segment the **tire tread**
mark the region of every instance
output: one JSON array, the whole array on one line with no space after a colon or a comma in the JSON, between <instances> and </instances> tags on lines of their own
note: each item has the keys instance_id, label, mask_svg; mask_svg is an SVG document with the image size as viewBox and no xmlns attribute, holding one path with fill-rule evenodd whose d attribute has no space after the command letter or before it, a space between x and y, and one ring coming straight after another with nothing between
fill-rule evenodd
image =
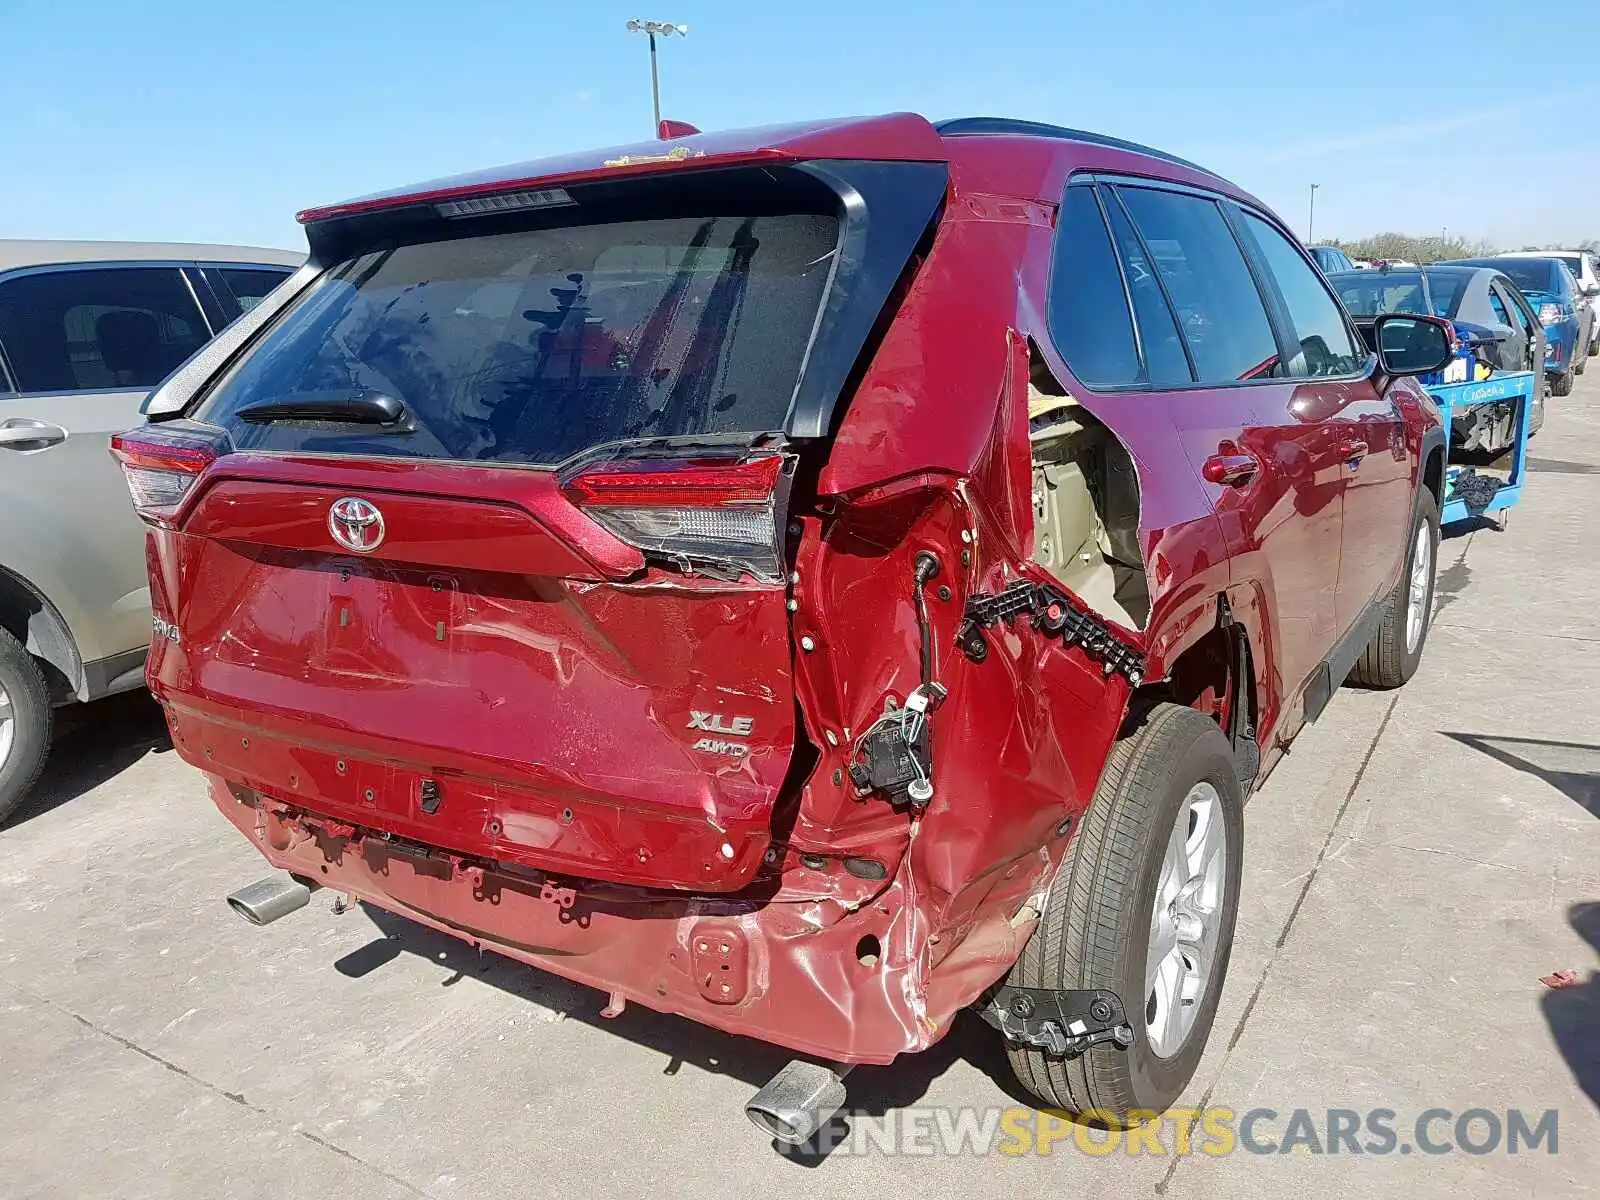
<instances>
[{"instance_id":1,"label":"tire tread","mask_svg":"<svg viewBox=\"0 0 1600 1200\"><path fill-rule=\"evenodd\" d=\"M47 682L25 647L4 629L0 629L0 679L10 695L15 726L11 751L7 761L0 764L0 825L12 814L37 781L48 756L53 715Z\"/></svg>"},{"instance_id":2,"label":"tire tread","mask_svg":"<svg viewBox=\"0 0 1600 1200\"><path fill-rule=\"evenodd\" d=\"M1137 731L1114 742L1092 802L1068 848L1039 923L1008 978L1017 986L1074 989L1114 986L1127 932L1127 913L1141 907L1136 895L1141 869L1140 833L1150 824L1157 803L1177 764L1199 738L1215 738L1225 747L1216 724L1197 710L1165 702L1154 707ZM1008 1056L1021 1084L1045 1102L1073 1112L1098 1111L1124 1113L1136 1106L1120 1049L1103 1046L1060 1060L1030 1047L1008 1046Z\"/></svg>"}]
</instances>

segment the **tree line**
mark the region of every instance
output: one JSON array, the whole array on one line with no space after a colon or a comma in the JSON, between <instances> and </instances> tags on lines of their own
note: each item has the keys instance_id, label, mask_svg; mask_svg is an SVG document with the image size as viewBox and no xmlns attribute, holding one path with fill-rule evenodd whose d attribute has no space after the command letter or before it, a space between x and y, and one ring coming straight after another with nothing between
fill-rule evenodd
<instances>
[{"instance_id":1,"label":"tree line","mask_svg":"<svg viewBox=\"0 0 1600 1200\"><path fill-rule=\"evenodd\" d=\"M1587 239L1575 244L1526 245L1513 247L1500 247L1487 240L1445 236L1418 236L1397 232L1385 232L1354 240L1332 239L1327 244L1337 246L1353 259L1370 260L1404 260L1419 263L1426 263L1449 259L1483 257L1509 249L1532 250L1581 250L1600 253L1600 239Z\"/></svg>"}]
</instances>

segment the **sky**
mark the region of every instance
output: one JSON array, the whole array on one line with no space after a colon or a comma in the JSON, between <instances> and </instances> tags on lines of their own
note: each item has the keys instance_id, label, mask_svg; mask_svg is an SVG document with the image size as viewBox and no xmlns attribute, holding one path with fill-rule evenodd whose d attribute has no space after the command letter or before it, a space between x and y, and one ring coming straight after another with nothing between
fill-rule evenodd
<instances>
[{"instance_id":1,"label":"sky","mask_svg":"<svg viewBox=\"0 0 1600 1200\"><path fill-rule=\"evenodd\" d=\"M690 35L661 44L663 114L708 129L887 111L1026 117L1131 138L1199 162L1256 194L1305 236L1311 183L1317 183L1314 241L1394 230L1487 239L1502 248L1600 237L1600 13L1590 0L1412 3L1401 0L1241 0L1008 2L825 0L780 5L714 0L327 0L0 0L0 236L212 241L303 248L297 209L453 173L651 136L647 43L624 29L629 16L686 23Z\"/></svg>"}]
</instances>

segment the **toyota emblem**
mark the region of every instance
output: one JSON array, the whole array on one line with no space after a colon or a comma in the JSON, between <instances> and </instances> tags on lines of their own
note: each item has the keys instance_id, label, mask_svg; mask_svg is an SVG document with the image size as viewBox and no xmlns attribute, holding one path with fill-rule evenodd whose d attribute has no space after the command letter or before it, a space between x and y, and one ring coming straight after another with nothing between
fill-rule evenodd
<instances>
[{"instance_id":1,"label":"toyota emblem","mask_svg":"<svg viewBox=\"0 0 1600 1200\"><path fill-rule=\"evenodd\" d=\"M356 553L370 553L382 543L385 535L384 519L377 507L367 500L355 497L345 497L337 500L329 507L328 524L331 535L338 544Z\"/></svg>"}]
</instances>

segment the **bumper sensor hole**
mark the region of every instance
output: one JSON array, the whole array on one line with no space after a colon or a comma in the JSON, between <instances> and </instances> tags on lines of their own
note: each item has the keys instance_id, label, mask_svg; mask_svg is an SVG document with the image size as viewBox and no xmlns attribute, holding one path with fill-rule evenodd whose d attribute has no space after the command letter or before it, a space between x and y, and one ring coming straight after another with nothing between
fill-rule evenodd
<instances>
[{"instance_id":1,"label":"bumper sensor hole","mask_svg":"<svg viewBox=\"0 0 1600 1200\"><path fill-rule=\"evenodd\" d=\"M877 967L881 957L881 945L877 936L868 934L859 939L856 945L856 955L861 964L868 967Z\"/></svg>"}]
</instances>

